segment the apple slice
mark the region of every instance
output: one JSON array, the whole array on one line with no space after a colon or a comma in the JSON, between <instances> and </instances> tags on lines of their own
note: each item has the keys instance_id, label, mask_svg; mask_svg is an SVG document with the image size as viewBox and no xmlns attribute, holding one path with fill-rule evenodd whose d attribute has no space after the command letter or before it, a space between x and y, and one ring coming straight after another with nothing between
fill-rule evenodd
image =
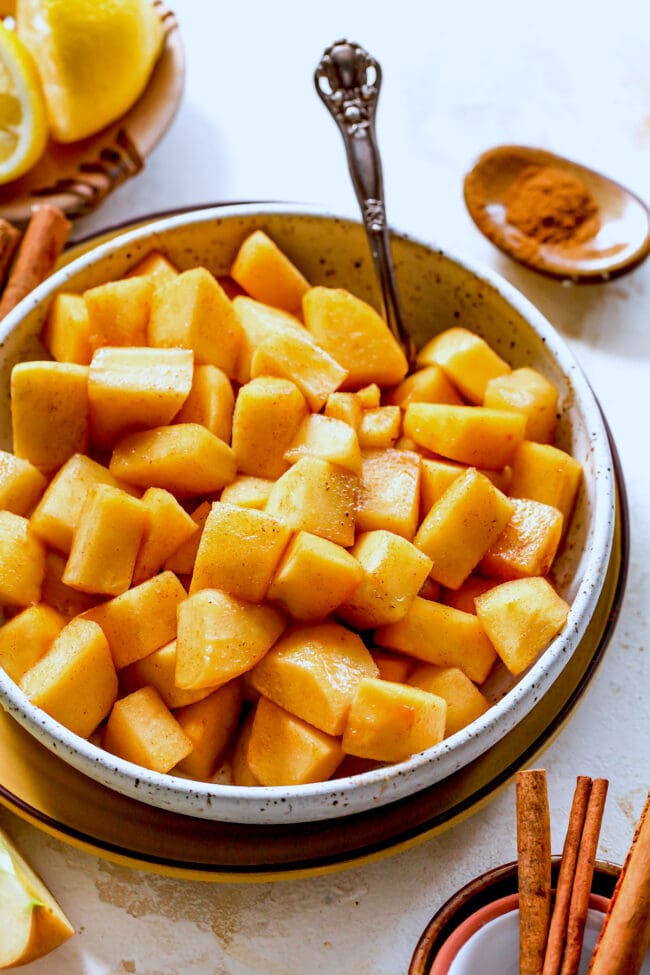
<instances>
[{"instance_id":1,"label":"apple slice","mask_svg":"<svg viewBox=\"0 0 650 975\"><path fill-rule=\"evenodd\" d=\"M74 934L74 929L50 893L19 853L6 833L0 829L0 969L26 964L43 956L56 948Z\"/></svg>"}]
</instances>

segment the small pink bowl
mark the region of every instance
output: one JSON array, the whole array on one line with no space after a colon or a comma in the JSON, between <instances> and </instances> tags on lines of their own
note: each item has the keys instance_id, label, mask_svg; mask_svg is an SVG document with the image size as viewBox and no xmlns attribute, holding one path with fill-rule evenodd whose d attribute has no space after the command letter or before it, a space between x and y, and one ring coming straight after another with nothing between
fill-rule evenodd
<instances>
[{"instance_id":1,"label":"small pink bowl","mask_svg":"<svg viewBox=\"0 0 650 975\"><path fill-rule=\"evenodd\" d=\"M424 930L418 942L407 975L474 975L478 970L484 975L507 975L518 972L518 897L517 863L513 862L493 869L474 879L451 897L436 913ZM621 868L605 861L598 861L595 866L590 903L590 929L597 932ZM493 945L498 936L504 952L499 954L499 965L492 970L487 964L487 952L481 954L477 967L476 955L465 965L465 957L469 959L484 934L490 938L484 944ZM553 863L552 883L556 884L560 858L555 856ZM513 963L509 969L509 957Z\"/></svg>"}]
</instances>

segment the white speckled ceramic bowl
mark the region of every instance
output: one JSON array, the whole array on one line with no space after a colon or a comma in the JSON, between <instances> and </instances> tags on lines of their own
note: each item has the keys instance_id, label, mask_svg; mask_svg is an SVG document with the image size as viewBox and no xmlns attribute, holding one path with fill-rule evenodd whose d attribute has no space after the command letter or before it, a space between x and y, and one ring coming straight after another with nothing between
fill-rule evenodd
<instances>
[{"instance_id":1,"label":"white speckled ceramic bowl","mask_svg":"<svg viewBox=\"0 0 650 975\"><path fill-rule=\"evenodd\" d=\"M497 667L486 688L495 705L480 719L435 747L400 764L333 781L297 787L240 787L190 781L179 776L156 774L119 759L75 735L33 705L0 669L0 698L5 708L41 742L82 772L108 786L150 804L197 817L241 823L284 823L336 818L387 804L438 782L478 757L512 729L550 688L578 646L597 603L612 550L615 516L616 486L608 438L597 402L569 349L541 314L502 279L432 245L395 233L394 252L406 320L418 346L440 329L459 323L476 331L515 367L530 364L545 374L560 389L561 409L557 443L582 461L586 474L568 537L554 569L555 584L572 606L567 626L540 658L518 681ZM52 297L59 290L79 291L120 276L151 248L161 248L182 270L200 264L219 274L226 273L240 241L253 229L263 227L314 284L344 286L366 300L376 301L375 279L363 230L356 220L333 216L305 206L249 204L210 208L172 216L137 228L96 247L60 270L30 295L0 325L0 446L10 450L9 376L15 361L44 357L38 336Z\"/></svg>"}]
</instances>

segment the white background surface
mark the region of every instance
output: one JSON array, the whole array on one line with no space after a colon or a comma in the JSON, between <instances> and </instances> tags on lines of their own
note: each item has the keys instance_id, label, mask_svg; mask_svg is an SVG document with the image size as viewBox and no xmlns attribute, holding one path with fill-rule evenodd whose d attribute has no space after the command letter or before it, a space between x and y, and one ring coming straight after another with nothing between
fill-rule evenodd
<instances>
[{"instance_id":1,"label":"white background surface","mask_svg":"<svg viewBox=\"0 0 650 975\"><path fill-rule=\"evenodd\" d=\"M314 91L311 77L325 47L343 36L359 42L382 63L384 77L378 124L390 220L397 228L450 247L498 270L537 304L569 342L592 383L610 422L625 471L632 526L630 577L622 617L600 671L571 721L537 763L547 767L555 853L560 850L576 774L606 776L611 784L598 855L621 862L650 784L650 656L648 649L650 482L647 427L650 414L650 263L609 285L572 288L543 279L501 257L474 229L462 202L462 177L476 155L497 143L514 142L543 146L600 169L650 200L650 13L645 0L582 4L553 0L538 6L519 2L461 3L332 0L314 6L290 1L219 4L204 0L175 0L187 56L187 88L178 118L141 173L78 226L82 233L161 208L212 201L270 199L320 203L332 210L355 211L339 133ZM267 885L216 885L177 881L111 865L42 835L4 810L0 818L60 900L79 932L63 948L26 969L36 975L200 975L292 975L305 972L344 975L393 975L404 972L423 926L452 892L485 869L514 858L514 789L511 784L483 810L436 838L396 857L326 877Z\"/></svg>"}]
</instances>

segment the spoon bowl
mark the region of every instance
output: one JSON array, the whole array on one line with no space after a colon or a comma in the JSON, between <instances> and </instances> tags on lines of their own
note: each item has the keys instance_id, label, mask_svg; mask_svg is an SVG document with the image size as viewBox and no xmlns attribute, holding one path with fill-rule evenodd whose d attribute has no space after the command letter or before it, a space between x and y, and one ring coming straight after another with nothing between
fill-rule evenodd
<instances>
[{"instance_id":1,"label":"spoon bowl","mask_svg":"<svg viewBox=\"0 0 650 975\"><path fill-rule=\"evenodd\" d=\"M464 179L464 196L468 211L481 232L502 251L525 266L553 277L580 283L598 283L620 275L639 265L650 254L650 212L642 200L618 183L589 168L550 152L536 148L504 145L489 150L481 155ZM542 242L524 232L507 218L507 201L511 186L531 167L551 167L579 180L592 198L597 208L597 221L594 226L595 232L578 241Z\"/></svg>"}]
</instances>

